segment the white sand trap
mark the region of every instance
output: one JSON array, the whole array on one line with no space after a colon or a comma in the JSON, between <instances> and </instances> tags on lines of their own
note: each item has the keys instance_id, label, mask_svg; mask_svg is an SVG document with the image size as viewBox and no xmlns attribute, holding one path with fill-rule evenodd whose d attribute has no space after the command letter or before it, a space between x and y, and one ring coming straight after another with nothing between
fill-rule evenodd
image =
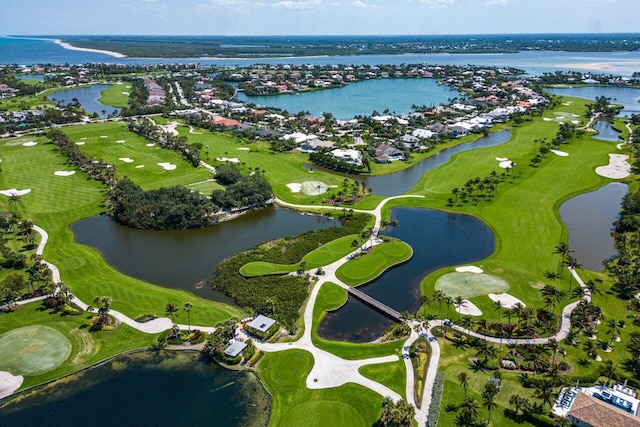
<instances>
[{"instance_id":1,"label":"white sand trap","mask_svg":"<svg viewBox=\"0 0 640 427\"><path fill-rule=\"evenodd\" d=\"M219 157L215 159L217 160L217 161L233 163L238 163L241 161L237 158L231 158L223 157Z\"/></svg>"},{"instance_id":2,"label":"white sand trap","mask_svg":"<svg viewBox=\"0 0 640 427\"><path fill-rule=\"evenodd\" d=\"M302 188L302 184L298 183L290 183L286 185L291 191L293 193L298 193L300 192Z\"/></svg>"},{"instance_id":3,"label":"white sand trap","mask_svg":"<svg viewBox=\"0 0 640 427\"><path fill-rule=\"evenodd\" d=\"M146 166L144 165L137 165L136 168L143 168Z\"/></svg>"},{"instance_id":4,"label":"white sand trap","mask_svg":"<svg viewBox=\"0 0 640 427\"><path fill-rule=\"evenodd\" d=\"M567 106L572 105L572 102L564 102L563 105Z\"/></svg>"},{"instance_id":5,"label":"white sand trap","mask_svg":"<svg viewBox=\"0 0 640 427\"><path fill-rule=\"evenodd\" d=\"M164 169L167 170L174 170L178 167L176 165L168 162L162 162L157 164L160 166Z\"/></svg>"},{"instance_id":6,"label":"white sand trap","mask_svg":"<svg viewBox=\"0 0 640 427\"><path fill-rule=\"evenodd\" d=\"M125 163L133 163L134 161L133 159L126 157L124 158L119 158L119 160Z\"/></svg>"},{"instance_id":7,"label":"white sand trap","mask_svg":"<svg viewBox=\"0 0 640 427\"><path fill-rule=\"evenodd\" d=\"M147 147L151 147L155 146L155 143L147 143L146 145Z\"/></svg>"},{"instance_id":8,"label":"white sand trap","mask_svg":"<svg viewBox=\"0 0 640 427\"><path fill-rule=\"evenodd\" d=\"M572 120L571 123L574 124L580 124L580 121L578 120Z\"/></svg>"},{"instance_id":9,"label":"white sand trap","mask_svg":"<svg viewBox=\"0 0 640 427\"><path fill-rule=\"evenodd\" d=\"M127 86L124 87L128 89L132 88L132 86L130 85Z\"/></svg>"},{"instance_id":10,"label":"white sand trap","mask_svg":"<svg viewBox=\"0 0 640 427\"><path fill-rule=\"evenodd\" d=\"M577 114L571 114L571 117L578 118L576 117L581 117Z\"/></svg>"},{"instance_id":11,"label":"white sand trap","mask_svg":"<svg viewBox=\"0 0 640 427\"><path fill-rule=\"evenodd\" d=\"M560 124L564 124L564 122L562 121L557 122Z\"/></svg>"},{"instance_id":12,"label":"white sand trap","mask_svg":"<svg viewBox=\"0 0 640 427\"><path fill-rule=\"evenodd\" d=\"M624 145L626 145L626 142L622 142L624 143L620 143L616 145L616 147L618 150L622 150Z\"/></svg>"},{"instance_id":13,"label":"white sand trap","mask_svg":"<svg viewBox=\"0 0 640 427\"><path fill-rule=\"evenodd\" d=\"M327 192L329 188L327 184L321 181L306 181L302 183L302 192L307 195L318 195L323 194Z\"/></svg>"},{"instance_id":14,"label":"white sand trap","mask_svg":"<svg viewBox=\"0 0 640 427\"><path fill-rule=\"evenodd\" d=\"M100 138L105 139L109 137L106 135L101 135Z\"/></svg>"},{"instance_id":15,"label":"white sand trap","mask_svg":"<svg viewBox=\"0 0 640 427\"><path fill-rule=\"evenodd\" d=\"M500 302L504 308L513 308L519 303L525 306L523 302L515 297L507 293L502 293L500 294L488 294L488 296L492 301L496 302Z\"/></svg>"},{"instance_id":16,"label":"white sand trap","mask_svg":"<svg viewBox=\"0 0 640 427\"><path fill-rule=\"evenodd\" d=\"M550 118L545 118L547 117L543 118L543 120L549 122L554 120Z\"/></svg>"},{"instance_id":17,"label":"white sand trap","mask_svg":"<svg viewBox=\"0 0 640 427\"><path fill-rule=\"evenodd\" d=\"M77 172L75 171L56 171L55 170L54 175L59 176L65 177L67 176L71 176L75 174Z\"/></svg>"},{"instance_id":18,"label":"white sand trap","mask_svg":"<svg viewBox=\"0 0 640 427\"><path fill-rule=\"evenodd\" d=\"M116 84L121 85L124 83L122 82L116 82Z\"/></svg>"},{"instance_id":19,"label":"white sand trap","mask_svg":"<svg viewBox=\"0 0 640 427\"><path fill-rule=\"evenodd\" d=\"M0 194L10 197L13 196L20 196L25 195L31 192L31 189L28 189L18 190L14 188L12 189L4 190L0 191Z\"/></svg>"},{"instance_id":20,"label":"white sand trap","mask_svg":"<svg viewBox=\"0 0 640 427\"><path fill-rule=\"evenodd\" d=\"M122 94L125 95L130 95L130 93L128 92L124 92L123 90Z\"/></svg>"},{"instance_id":21,"label":"white sand trap","mask_svg":"<svg viewBox=\"0 0 640 427\"><path fill-rule=\"evenodd\" d=\"M505 169L513 167L515 164L516 163L509 160L505 161L503 161L499 163L499 167Z\"/></svg>"},{"instance_id":22,"label":"white sand trap","mask_svg":"<svg viewBox=\"0 0 640 427\"><path fill-rule=\"evenodd\" d=\"M250 151L250 148L246 147L240 147L238 148L237 149L237 150L246 151Z\"/></svg>"},{"instance_id":23,"label":"white sand trap","mask_svg":"<svg viewBox=\"0 0 640 427\"><path fill-rule=\"evenodd\" d=\"M459 267L456 267L455 270L457 272L466 272L479 274L483 273L483 269L479 267L475 266L463 266Z\"/></svg>"},{"instance_id":24,"label":"white sand trap","mask_svg":"<svg viewBox=\"0 0 640 427\"><path fill-rule=\"evenodd\" d=\"M481 310L474 304L470 301L465 299L460 306L455 306L455 311L463 315L477 316L481 316L483 314Z\"/></svg>"},{"instance_id":25,"label":"white sand trap","mask_svg":"<svg viewBox=\"0 0 640 427\"><path fill-rule=\"evenodd\" d=\"M14 393L23 383L24 377L20 375L15 376L8 372L4 371L0 371L0 400Z\"/></svg>"},{"instance_id":26,"label":"white sand trap","mask_svg":"<svg viewBox=\"0 0 640 427\"><path fill-rule=\"evenodd\" d=\"M553 149L549 150L556 155L561 157L565 157L569 156L569 154L563 151Z\"/></svg>"},{"instance_id":27,"label":"white sand trap","mask_svg":"<svg viewBox=\"0 0 640 427\"><path fill-rule=\"evenodd\" d=\"M496 157L495 159L496 161L501 162L509 160L508 158L500 157Z\"/></svg>"},{"instance_id":28,"label":"white sand trap","mask_svg":"<svg viewBox=\"0 0 640 427\"><path fill-rule=\"evenodd\" d=\"M31 141L29 141L22 144L22 145L26 147L34 146L37 145L37 142Z\"/></svg>"},{"instance_id":29,"label":"white sand trap","mask_svg":"<svg viewBox=\"0 0 640 427\"><path fill-rule=\"evenodd\" d=\"M620 179L628 177L631 173L631 165L627 162L628 156L619 154L609 154L609 164L605 166L600 166L595 169L596 173L601 176L610 178L615 179Z\"/></svg>"},{"instance_id":30,"label":"white sand trap","mask_svg":"<svg viewBox=\"0 0 640 427\"><path fill-rule=\"evenodd\" d=\"M85 142L83 141L78 141L80 142L76 142L75 144L81 146L81 145L85 145Z\"/></svg>"},{"instance_id":31,"label":"white sand trap","mask_svg":"<svg viewBox=\"0 0 640 427\"><path fill-rule=\"evenodd\" d=\"M125 140L117 140L116 143L121 143L119 144L124 143L127 141Z\"/></svg>"}]
</instances>

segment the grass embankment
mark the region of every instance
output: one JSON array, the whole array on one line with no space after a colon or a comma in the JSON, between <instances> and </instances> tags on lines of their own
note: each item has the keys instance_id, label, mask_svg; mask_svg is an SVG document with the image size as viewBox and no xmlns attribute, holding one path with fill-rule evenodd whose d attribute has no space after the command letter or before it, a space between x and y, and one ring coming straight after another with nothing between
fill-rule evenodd
<instances>
[{"instance_id":1,"label":"grass embankment","mask_svg":"<svg viewBox=\"0 0 640 427\"><path fill-rule=\"evenodd\" d=\"M86 315L70 316L62 316L43 309L37 302L24 306L14 313L3 315L0 324L0 335L21 327L44 324L63 335L71 344L71 354L63 363L52 370L35 375L26 375L21 389L31 387L42 383L77 371L110 357L126 351L150 346L156 338L152 335L141 333L125 325L119 325L115 330L107 332L90 332L88 326L88 320ZM0 370L3 370L3 364L0 360ZM16 375L21 372L11 372Z\"/></svg>"},{"instance_id":2,"label":"grass embankment","mask_svg":"<svg viewBox=\"0 0 640 427\"><path fill-rule=\"evenodd\" d=\"M163 288L123 275L109 266L98 252L86 246L75 244L69 226L75 221L98 214L105 209L102 205L104 187L81 172L65 177L53 175L56 170L70 170L52 144L42 137L34 139L39 145L28 147L21 146L28 138L2 141L2 172L0 176L0 189L32 189L30 193L20 197L15 207L23 216L46 230L50 237L44 252L44 258L59 267L63 282L72 288L74 294L89 304L96 296L108 295L113 298L112 308L135 318L144 313L154 313L162 317L166 303L173 300L180 304L189 301L194 305L191 315L191 323L197 325L210 325L234 315L240 315L241 311L234 307L202 299L184 291ZM162 171L169 177L159 181L179 182L181 176L185 179L191 175L175 174L177 171ZM0 210L10 210L7 197L0 195ZM83 129L88 129L87 135L91 136L92 127L73 128L78 141ZM10 316L3 316L3 322L11 323ZM151 187L153 178L149 177L145 184ZM110 124L111 129L118 129L119 125ZM110 129L99 126L99 132ZM164 153L171 154L168 150L160 150Z\"/></svg>"},{"instance_id":3,"label":"grass embankment","mask_svg":"<svg viewBox=\"0 0 640 427\"><path fill-rule=\"evenodd\" d=\"M352 241L359 239L360 235L347 235L327 243L310 252L303 257L301 262L306 262L305 268L309 270L333 263L353 251ZM296 271L300 268L301 263L291 264L280 264L258 261L245 264L239 271L244 276L250 277L279 274L285 274Z\"/></svg>"},{"instance_id":4,"label":"grass embankment","mask_svg":"<svg viewBox=\"0 0 640 427\"><path fill-rule=\"evenodd\" d=\"M131 88L131 85L120 84L116 83L105 89L101 91L101 95L98 101L105 105L121 108L127 107L129 99L129 92Z\"/></svg>"},{"instance_id":5,"label":"grass embankment","mask_svg":"<svg viewBox=\"0 0 640 427\"><path fill-rule=\"evenodd\" d=\"M351 286L356 286L370 281L382 274L387 269L411 258L413 251L409 245L399 240L391 240L375 246L367 251L371 251L370 252L349 261L337 269L336 276L343 282Z\"/></svg>"}]
</instances>

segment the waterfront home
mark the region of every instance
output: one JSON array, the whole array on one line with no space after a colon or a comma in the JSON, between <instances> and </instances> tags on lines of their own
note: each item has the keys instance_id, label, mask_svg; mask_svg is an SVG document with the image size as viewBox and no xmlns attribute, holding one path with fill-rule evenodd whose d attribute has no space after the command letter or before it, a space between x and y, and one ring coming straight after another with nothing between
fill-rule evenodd
<instances>
[{"instance_id":1,"label":"waterfront home","mask_svg":"<svg viewBox=\"0 0 640 427\"><path fill-rule=\"evenodd\" d=\"M247 326L260 332L265 333L277 322L275 320L263 315L259 315L253 319Z\"/></svg>"},{"instance_id":2,"label":"waterfront home","mask_svg":"<svg viewBox=\"0 0 640 427\"><path fill-rule=\"evenodd\" d=\"M242 354L242 353L247 346L247 344L241 341L236 340L224 350L225 355L230 356L228 357L234 358Z\"/></svg>"},{"instance_id":3,"label":"waterfront home","mask_svg":"<svg viewBox=\"0 0 640 427\"><path fill-rule=\"evenodd\" d=\"M379 163L389 163L394 161L403 160L405 159L405 157L401 150L389 144L380 144L375 150L375 161Z\"/></svg>"},{"instance_id":4,"label":"waterfront home","mask_svg":"<svg viewBox=\"0 0 640 427\"><path fill-rule=\"evenodd\" d=\"M330 152L334 157L347 163L358 166L362 166L362 154L360 151L352 149L335 149Z\"/></svg>"},{"instance_id":5,"label":"waterfront home","mask_svg":"<svg viewBox=\"0 0 640 427\"><path fill-rule=\"evenodd\" d=\"M335 144L331 141L322 140L316 137L317 138L308 139L300 145L301 152L316 152L321 151L324 149L333 148Z\"/></svg>"}]
</instances>

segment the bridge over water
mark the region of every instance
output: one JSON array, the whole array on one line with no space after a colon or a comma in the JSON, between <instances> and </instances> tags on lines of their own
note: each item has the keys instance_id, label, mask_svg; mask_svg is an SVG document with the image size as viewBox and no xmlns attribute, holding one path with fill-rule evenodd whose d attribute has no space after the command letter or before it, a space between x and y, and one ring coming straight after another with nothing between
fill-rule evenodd
<instances>
[{"instance_id":1,"label":"bridge over water","mask_svg":"<svg viewBox=\"0 0 640 427\"><path fill-rule=\"evenodd\" d=\"M396 310L391 308L383 303L374 298L367 294L353 287L348 287L347 289L348 293L363 302L371 306L382 313L393 319L397 321L402 322L402 314Z\"/></svg>"}]
</instances>

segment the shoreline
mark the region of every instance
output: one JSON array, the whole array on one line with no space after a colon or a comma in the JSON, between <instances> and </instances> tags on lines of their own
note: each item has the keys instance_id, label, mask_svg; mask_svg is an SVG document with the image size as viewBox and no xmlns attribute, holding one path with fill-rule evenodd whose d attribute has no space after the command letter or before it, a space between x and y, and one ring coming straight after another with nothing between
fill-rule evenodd
<instances>
[{"instance_id":1,"label":"shoreline","mask_svg":"<svg viewBox=\"0 0 640 427\"><path fill-rule=\"evenodd\" d=\"M47 40L52 40L55 44L59 45L65 49L70 50L81 51L108 55L112 57L119 58L126 58L127 56L121 53L117 52L97 49L77 47L72 45L69 43L65 42L60 39L44 39Z\"/></svg>"}]
</instances>

